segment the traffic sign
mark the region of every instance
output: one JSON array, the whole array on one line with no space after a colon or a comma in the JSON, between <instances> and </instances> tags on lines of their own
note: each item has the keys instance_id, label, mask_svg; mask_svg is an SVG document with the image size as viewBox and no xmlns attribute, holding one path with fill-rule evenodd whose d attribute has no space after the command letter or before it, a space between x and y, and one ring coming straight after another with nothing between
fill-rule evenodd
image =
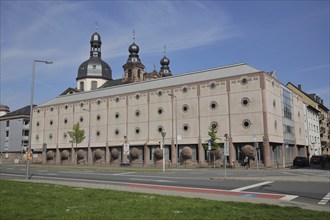
<instances>
[{"instance_id":1,"label":"traffic sign","mask_svg":"<svg viewBox=\"0 0 330 220\"><path fill-rule=\"evenodd\" d=\"M224 154L225 156L229 156L229 142L227 139L224 143Z\"/></svg>"}]
</instances>

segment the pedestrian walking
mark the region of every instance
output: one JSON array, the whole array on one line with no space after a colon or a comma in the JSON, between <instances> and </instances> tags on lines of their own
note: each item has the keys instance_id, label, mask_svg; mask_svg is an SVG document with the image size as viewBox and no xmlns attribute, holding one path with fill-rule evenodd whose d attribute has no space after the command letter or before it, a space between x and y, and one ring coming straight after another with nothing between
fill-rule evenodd
<instances>
[{"instance_id":1,"label":"pedestrian walking","mask_svg":"<svg viewBox=\"0 0 330 220\"><path fill-rule=\"evenodd\" d=\"M245 156L244 161L244 166L246 169L250 168L250 164L249 157L247 156Z\"/></svg>"}]
</instances>

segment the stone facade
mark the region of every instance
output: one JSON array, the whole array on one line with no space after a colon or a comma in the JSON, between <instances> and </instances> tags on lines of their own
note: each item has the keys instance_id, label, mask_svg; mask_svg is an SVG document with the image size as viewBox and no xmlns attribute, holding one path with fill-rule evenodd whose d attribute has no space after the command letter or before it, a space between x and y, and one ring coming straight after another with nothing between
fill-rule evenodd
<instances>
[{"instance_id":1,"label":"stone facade","mask_svg":"<svg viewBox=\"0 0 330 220\"><path fill-rule=\"evenodd\" d=\"M254 146L254 140L259 144L261 151L261 161L267 167L273 166L274 162L273 146L281 146L284 152L283 123L281 83L269 74L244 64L237 64L229 66L163 78L127 84L56 98L33 109L32 149L38 148L47 142L47 149L59 154L65 150L74 154L67 131L71 130L74 123L79 122L86 133L86 139L78 146L78 150L85 149L88 156L87 159L90 164L96 162L93 153L97 148L103 151L103 156L97 159L109 164L114 160L119 161L121 156L114 158L112 154L117 150L121 153L126 136L131 149L139 150L139 161L146 166L153 166L156 160L154 154L159 147L159 143L162 139L160 131L166 131L165 142L165 159L167 164L174 166L178 164L182 149L188 146L191 150L191 156L189 160L193 164L206 164L207 151L201 146L209 139L208 130L213 123L218 126L218 136L223 139L219 141L223 144L225 133L230 141L230 152L229 161L235 161L240 160L240 149L247 144ZM305 149L304 117L294 117L295 141L290 147L298 155L298 148ZM303 114L303 102L297 94L293 93L292 103L294 115ZM181 137L176 147L176 135ZM288 161L283 156L284 164Z\"/></svg>"}]
</instances>

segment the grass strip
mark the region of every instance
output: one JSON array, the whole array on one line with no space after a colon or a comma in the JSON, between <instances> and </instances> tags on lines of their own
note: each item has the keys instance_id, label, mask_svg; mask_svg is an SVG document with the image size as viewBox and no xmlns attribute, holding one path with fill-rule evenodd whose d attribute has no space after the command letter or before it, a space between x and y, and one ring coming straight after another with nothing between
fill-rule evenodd
<instances>
[{"instance_id":1,"label":"grass strip","mask_svg":"<svg viewBox=\"0 0 330 220\"><path fill-rule=\"evenodd\" d=\"M187 219L227 219L229 220L242 219L246 220L251 219L298 219L302 220L313 219L329 219L329 213L306 210L295 207L283 207L263 204L259 204L232 202L226 202L159 195L108 190L74 187L52 184L36 183L4 180L0 180L0 220L15 219L45 219L49 220L54 219L58 220L65 219L75 220L76 219L115 219L125 220L154 219L161 220L178 219L182 220Z\"/></svg>"}]
</instances>

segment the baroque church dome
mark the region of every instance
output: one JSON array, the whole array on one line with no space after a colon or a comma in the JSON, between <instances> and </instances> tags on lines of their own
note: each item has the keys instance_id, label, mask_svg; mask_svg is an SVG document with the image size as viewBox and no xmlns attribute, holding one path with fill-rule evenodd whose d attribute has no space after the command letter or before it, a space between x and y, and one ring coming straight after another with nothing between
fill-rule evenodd
<instances>
[{"instance_id":1,"label":"baroque church dome","mask_svg":"<svg viewBox=\"0 0 330 220\"><path fill-rule=\"evenodd\" d=\"M79 67L78 70L78 74L76 80L87 78L99 78L107 80L112 80L112 71L109 65L101 59L101 44L102 44L100 35L96 32L92 34L90 43L91 47L90 54L90 58L82 63Z\"/></svg>"}]
</instances>

